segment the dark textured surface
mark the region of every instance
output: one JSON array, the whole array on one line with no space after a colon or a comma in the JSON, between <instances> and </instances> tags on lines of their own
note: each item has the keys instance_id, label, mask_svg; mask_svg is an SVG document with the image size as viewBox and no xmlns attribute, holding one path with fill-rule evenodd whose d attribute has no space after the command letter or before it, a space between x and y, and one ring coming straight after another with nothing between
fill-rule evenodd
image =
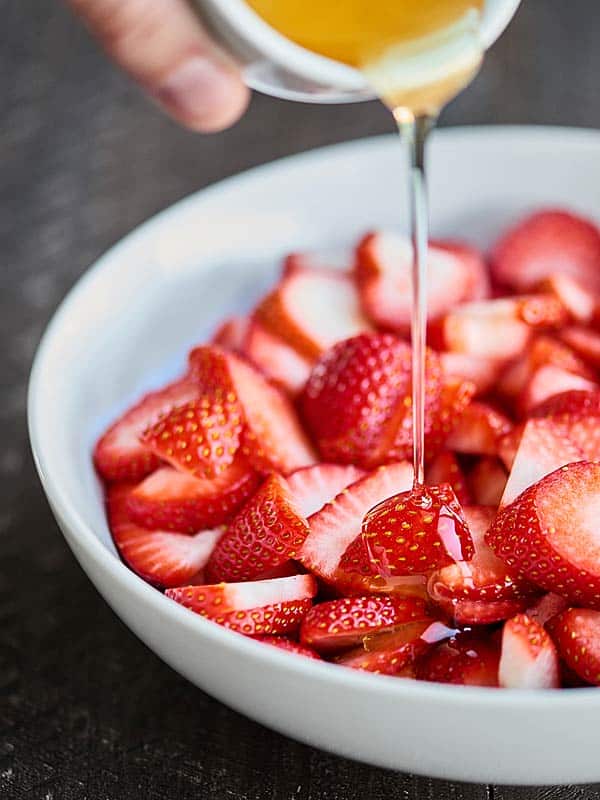
<instances>
[{"instance_id":1,"label":"dark textured surface","mask_svg":"<svg viewBox=\"0 0 600 800\"><path fill-rule=\"evenodd\" d=\"M243 123L224 135L203 138L180 131L145 102L100 56L85 35L55 0L0 0L0 105L0 253L0 383L0 799L5 800L84 800L227 798L238 800L378 800L430 798L460 800L590 800L600 797L600 788L516 789L454 785L375 770L320 753L283 738L239 716L202 694L165 666L129 633L100 599L68 551L49 513L28 454L24 416L26 380L32 354L42 329L67 289L98 254L147 216L193 190L249 166L326 143L372 134L391 128L385 113L376 106L324 108L286 104L257 96ZM476 84L445 114L444 123L536 122L600 126L598 26L600 15L596 0L527 0L509 33L495 48Z\"/></svg>"}]
</instances>

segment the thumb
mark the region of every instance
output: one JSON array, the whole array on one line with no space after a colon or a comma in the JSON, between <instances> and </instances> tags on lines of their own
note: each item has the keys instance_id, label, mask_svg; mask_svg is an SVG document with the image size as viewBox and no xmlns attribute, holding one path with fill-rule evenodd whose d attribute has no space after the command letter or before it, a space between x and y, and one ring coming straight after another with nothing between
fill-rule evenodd
<instances>
[{"instance_id":1,"label":"thumb","mask_svg":"<svg viewBox=\"0 0 600 800\"><path fill-rule=\"evenodd\" d=\"M66 0L82 19L113 60L139 83L175 119L192 129L207 132L221 130L236 121L246 108L249 94L233 61L212 41L186 0Z\"/></svg>"}]
</instances>

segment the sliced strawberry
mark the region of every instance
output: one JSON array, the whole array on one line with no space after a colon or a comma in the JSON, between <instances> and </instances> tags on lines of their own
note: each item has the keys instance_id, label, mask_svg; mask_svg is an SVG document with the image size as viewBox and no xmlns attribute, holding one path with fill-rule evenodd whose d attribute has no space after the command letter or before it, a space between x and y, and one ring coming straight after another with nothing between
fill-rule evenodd
<instances>
[{"instance_id":1,"label":"sliced strawberry","mask_svg":"<svg viewBox=\"0 0 600 800\"><path fill-rule=\"evenodd\" d=\"M513 503L501 510L485 539L498 556L521 577L542 588L593 608L600 608L600 545L597 534L597 511L600 488L600 465L584 461L560 468L543 478L520 495Z\"/></svg>"},{"instance_id":2,"label":"sliced strawberry","mask_svg":"<svg viewBox=\"0 0 600 800\"><path fill-rule=\"evenodd\" d=\"M534 372L524 388L519 398L519 407L523 416L527 415L532 409L552 396L568 391L592 391L598 388L598 384L594 382L553 365L541 366Z\"/></svg>"},{"instance_id":3,"label":"sliced strawberry","mask_svg":"<svg viewBox=\"0 0 600 800\"><path fill-rule=\"evenodd\" d=\"M559 660L555 645L543 627L525 614L519 614L506 622L503 629L500 661L499 666L499 682L501 687L517 689L543 689L560 688Z\"/></svg>"},{"instance_id":4,"label":"sliced strawberry","mask_svg":"<svg viewBox=\"0 0 600 800\"><path fill-rule=\"evenodd\" d=\"M524 424L514 425L512 430L500 438L498 442L498 456L503 463L507 470L511 470L522 436L524 428Z\"/></svg>"},{"instance_id":5,"label":"sliced strawberry","mask_svg":"<svg viewBox=\"0 0 600 800\"><path fill-rule=\"evenodd\" d=\"M263 324L256 320L252 320L244 341L244 351L249 360L268 378L272 380L282 389L293 396L299 393L305 384L309 376L311 368L311 362L299 354L283 341L269 331Z\"/></svg>"},{"instance_id":6,"label":"sliced strawberry","mask_svg":"<svg viewBox=\"0 0 600 800\"><path fill-rule=\"evenodd\" d=\"M313 360L337 342L371 329L370 324L361 311L358 293L353 278L341 272L310 270L295 270L283 279L276 290L266 297L256 310L256 317L266 328L279 337L306 359Z\"/></svg>"},{"instance_id":7,"label":"sliced strawberry","mask_svg":"<svg viewBox=\"0 0 600 800\"><path fill-rule=\"evenodd\" d=\"M375 506L365 515L362 526L362 534L370 560L378 574L391 577L415 574L424 574L459 561L468 561L474 554L473 543L459 503L452 489L447 483L441 486L416 488L393 496Z\"/></svg>"},{"instance_id":8,"label":"sliced strawberry","mask_svg":"<svg viewBox=\"0 0 600 800\"><path fill-rule=\"evenodd\" d=\"M411 349L409 345L391 334L362 334L337 344L317 362L306 386L302 401L304 417L319 446L323 459L345 463L352 463L369 468L384 463L405 458L410 454L412 445L411 402ZM438 412L441 383L441 370L437 356L431 350L428 355L425 405L428 428L432 427Z\"/></svg>"},{"instance_id":9,"label":"sliced strawberry","mask_svg":"<svg viewBox=\"0 0 600 800\"><path fill-rule=\"evenodd\" d=\"M596 306L596 298L594 293L585 288L579 281L566 274L557 273L546 278L538 288L542 291L550 291L556 296L574 320L587 323L593 319Z\"/></svg>"},{"instance_id":10,"label":"sliced strawberry","mask_svg":"<svg viewBox=\"0 0 600 800\"><path fill-rule=\"evenodd\" d=\"M436 603L454 625L460 627L468 627L490 625L509 619L525 610L529 602L527 597L501 600L475 600L455 598L451 599L441 599Z\"/></svg>"},{"instance_id":11,"label":"sliced strawberry","mask_svg":"<svg viewBox=\"0 0 600 800\"><path fill-rule=\"evenodd\" d=\"M519 355L528 344L531 334L531 327L520 318L518 311L518 304L511 297L493 300L474 302L455 307L446 315L441 326L439 335L441 348L456 352L494 360L514 358Z\"/></svg>"},{"instance_id":12,"label":"sliced strawberry","mask_svg":"<svg viewBox=\"0 0 600 800\"><path fill-rule=\"evenodd\" d=\"M410 670L407 677L414 677L414 664L431 646L433 642L446 635L448 630L444 626L430 618L399 625L395 629L388 632L376 633L364 637L363 644L336 658L337 664L359 670L378 674L407 676L407 668Z\"/></svg>"},{"instance_id":13,"label":"sliced strawberry","mask_svg":"<svg viewBox=\"0 0 600 800\"><path fill-rule=\"evenodd\" d=\"M516 579L503 561L498 558L486 543L485 537L495 517L495 509L487 507L464 507L463 513L471 535L474 551L472 558L467 561L451 564L433 573L428 581L428 591L434 602L442 604L446 601L451 601L451 605L444 605L444 610L454 615L460 611L461 623L465 620L469 610L480 615L482 609L475 607L469 609L466 605L462 609L456 608L458 601L466 601L490 603L492 601L511 601L525 597L530 597L534 590L528 585ZM467 624L476 624L472 617ZM496 609L495 613L503 609Z\"/></svg>"},{"instance_id":14,"label":"sliced strawberry","mask_svg":"<svg viewBox=\"0 0 600 800\"><path fill-rule=\"evenodd\" d=\"M300 641L322 653L334 652L361 644L366 635L387 630L403 624L429 619L423 601L415 598L399 598L380 596L361 596L328 601L314 606L303 620L300 631Z\"/></svg>"},{"instance_id":15,"label":"sliced strawberry","mask_svg":"<svg viewBox=\"0 0 600 800\"><path fill-rule=\"evenodd\" d=\"M222 529L201 531L193 536L163 531L153 531L140 527L130 520L127 509L131 485L120 484L109 488L107 498L107 508L109 524L115 544L123 560L135 572L146 581L160 587L174 587L201 579L201 574L215 545L222 534Z\"/></svg>"},{"instance_id":16,"label":"sliced strawberry","mask_svg":"<svg viewBox=\"0 0 600 800\"><path fill-rule=\"evenodd\" d=\"M499 379L504 361L491 359L486 357L477 356L466 353L444 352L439 354L443 371L447 376L468 381L474 384L477 395L484 394L490 391Z\"/></svg>"},{"instance_id":17,"label":"sliced strawberry","mask_svg":"<svg viewBox=\"0 0 600 800\"><path fill-rule=\"evenodd\" d=\"M552 621L552 634L561 656L569 668L587 683L600 686L600 612L586 609L572 608L562 613Z\"/></svg>"},{"instance_id":18,"label":"sliced strawberry","mask_svg":"<svg viewBox=\"0 0 600 800\"><path fill-rule=\"evenodd\" d=\"M466 407L447 439L446 444L449 449L462 453L482 455L496 455L498 451L498 440L512 429L512 423L508 418L488 403L476 401Z\"/></svg>"},{"instance_id":19,"label":"sliced strawberry","mask_svg":"<svg viewBox=\"0 0 600 800\"><path fill-rule=\"evenodd\" d=\"M532 417L541 418L546 417L563 428L566 434L584 454L587 459L595 460L600 458L600 391L568 391L552 397L535 407L531 412Z\"/></svg>"},{"instance_id":20,"label":"sliced strawberry","mask_svg":"<svg viewBox=\"0 0 600 800\"><path fill-rule=\"evenodd\" d=\"M466 271L470 277L468 282L469 288L463 300L482 300L491 297L490 272L484 254L473 246L461 241L453 240L434 240L429 244L433 247L446 251L454 255L462 261Z\"/></svg>"},{"instance_id":21,"label":"sliced strawberry","mask_svg":"<svg viewBox=\"0 0 600 800\"><path fill-rule=\"evenodd\" d=\"M323 580L340 588L354 588L357 582L359 591L365 587L353 576L339 572L340 560L349 544L360 535L363 517L374 505L399 491L406 490L412 485L413 475L411 466L406 461L378 469L350 486L339 494L336 498L309 518L310 532L297 557L305 567Z\"/></svg>"},{"instance_id":22,"label":"sliced strawberry","mask_svg":"<svg viewBox=\"0 0 600 800\"><path fill-rule=\"evenodd\" d=\"M251 582L196 586L186 586L165 591L167 596L190 610L230 629L249 636L291 633L296 629L311 606L317 588L315 579L309 575L298 576Z\"/></svg>"},{"instance_id":23,"label":"sliced strawberry","mask_svg":"<svg viewBox=\"0 0 600 800\"><path fill-rule=\"evenodd\" d=\"M409 239L393 233L376 232L367 235L360 243L357 249L356 275L365 312L378 326L405 333L410 329L412 302L412 246ZM433 319L441 316L458 303L481 296L486 273L485 266L471 251L456 245L439 247L434 244L429 247L428 268L428 318Z\"/></svg>"},{"instance_id":24,"label":"sliced strawberry","mask_svg":"<svg viewBox=\"0 0 600 800\"><path fill-rule=\"evenodd\" d=\"M232 317L224 321L213 335L211 343L234 352L241 353L243 352L250 321L247 317Z\"/></svg>"},{"instance_id":25,"label":"sliced strawberry","mask_svg":"<svg viewBox=\"0 0 600 800\"><path fill-rule=\"evenodd\" d=\"M469 505L471 502L470 494L463 471L454 454L448 450L444 450L439 453L430 464L426 472L426 484L429 486L435 486L446 483L451 486L458 500L461 505Z\"/></svg>"},{"instance_id":26,"label":"sliced strawberry","mask_svg":"<svg viewBox=\"0 0 600 800\"><path fill-rule=\"evenodd\" d=\"M282 277L285 278L290 276L297 272L301 272L310 271L342 274L349 272L351 261L351 255L342 251L313 251L309 252L297 252L289 254L284 260L282 270Z\"/></svg>"},{"instance_id":27,"label":"sliced strawberry","mask_svg":"<svg viewBox=\"0 0 600 800\"><path fill-rule=\"evenodd\" d=\"M243 422L242 410L234 393L220 390L210 394L203 394L200 398L174 408L143 433L141 440L153 453L176 468L198 478L213 479L224 473L232 465L239 448Z\"/></svg>"},{"instance_id":28,"label":"sliced strawberry","mask_svg":"<svg viewBox=\"0 0 600 800\"><path fill-rule=\"evenodd\" d=\"M287 477L287 481L291 492L303 515L307 518L319 511L325 504L330 502L347 487L365 476L365 472L351 465L344 465L323 463L297 470Z\"/></svg>"},{"instance_id":29,"label":"sliced strawberry","mask_svg":"<svg viewBox=\"0 0 600 800\"><path fill-rule=\"evenodd\" d=\"M592 368L600 368L600 333L582 326L571 326L563 329L560 334L562 340L584 359Z\"/></svg>"},{"instance_id":30,"label":"sliced strawberry","mask_svg":"<svg viewBox=\"0 0 600 800\"><path fill-rule=\"evenodd\" d=\"M498 671L500 655L499 648L492 637L481 634L460 633L451 639L440 644L424 657L417 670L417 677L425 681L465 685L498 687Z\"/></svg>"},{"instance_id":31,"label":"sliced strawberry","mask_svg":"<svg viewBox=\"0 0 600 800\"><path fill-rule=\"evenodd\" d=\"M135 487L129 495L127 507L132 520L143 527L192 534L204 528L214 527L228 521L238 509L256 490L259 480L258 475L250 469L243 458L238 458L231 466L215 479L199 479L169 467L160 468Z\"/></svg>"},{"instance_id":32,"label":"sliced strawberry","mask_svg":"<svg viewBox=\"0 0 600 800\"><path fill-rule=\"evenodd\" d=\"M518 496L544 476L569 463L583 460L585 456L575 443L566 434L564 427L548 419L531 419L526 423L516 452L500 506L506 506L513 502Z\"/></svg>"},{"instance_id":33,"label":"sliced strawberry","mask_svg":"<svg viewBox=\"0 0 600 800\"><path fill-rule=\"evenodd\" d=\"M562 596L549 592L538 598L526 611L527 616L543 627L559 614L566 610L569 604Z\"/></svg>"},{"instance_id":34,"label":"sliced strawberry","mask_svg":"<svg viewBox=\"0 0 600 800\"><path fill-rule=\"evenodd\" d=\"M254 636L255 640L278 648L294 654L310 658L316 660L321 660L320 655L313 649L300 644L289 638L284 636L266 635Z\"/></svg>"},{"instance_id":35,"label":"sliced strawberry","mask_svg":"<svg viewBox=\"0 0 600 800\"><path fill-rule=\"evenodd\" d=\"M531 289L541 280L551 275L564 274L578 281L587 289L593 292L600 292L600 234L593 222L565 211L552 209L537 212L521 221L503 235L495 247L492 256L492 271L496 280L519 291Z\"/></svg>"},{"instance_id":36,"label":"sliced strawberry","mask_svg":"<svg viewBox=\"0 0 600 800\"><path fill-rule=\"evenodd\" d=\"M491 457L481 457L468 475L468 486L474 504L482 506L489 506L498 507L506 486L508 475L506 470L499 458Z\"/></svg>"},{"instance_id":37,"label":"sliced strawberry","mask_svg":"<svg viewBox=\"0 0 600 800\"><path fill-rule=\"evenodd\" d=\"M144 430L155 423L162 416L173 408L196 398L199 394L197 386L190 380L182 380L171 384L160 390L146 395L107 430L97 443L94 452L94 459L97 470L104 479L111 481L127 480L134 481L140 480L158 466L160 462L159 458L140 442L140 436Z\"/></svg>"}]
</instances>

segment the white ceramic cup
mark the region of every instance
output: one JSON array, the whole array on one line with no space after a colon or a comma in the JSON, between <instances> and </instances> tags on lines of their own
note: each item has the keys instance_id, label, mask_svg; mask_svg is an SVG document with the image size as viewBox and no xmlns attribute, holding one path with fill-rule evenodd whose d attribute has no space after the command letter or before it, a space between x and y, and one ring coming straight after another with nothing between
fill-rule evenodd
<instances>
[{"instance_id":1,"label":"white ceramic cup","mask_svg":"<svg viewBox=\"0 0 600 800\"><path fill-rule=\"evenodd\" d=\"M372 98L373 94L363 75L357 70L312 52L290 41L271 27L242 0L193 0L216 37L244 67L246 81L251 87L268 94L288 99L324 103L353 102ZM486 48L492 45L504 30L518 7L520 0L486 0L481 21L481 37Z\"/></svg>"}]
</instances>

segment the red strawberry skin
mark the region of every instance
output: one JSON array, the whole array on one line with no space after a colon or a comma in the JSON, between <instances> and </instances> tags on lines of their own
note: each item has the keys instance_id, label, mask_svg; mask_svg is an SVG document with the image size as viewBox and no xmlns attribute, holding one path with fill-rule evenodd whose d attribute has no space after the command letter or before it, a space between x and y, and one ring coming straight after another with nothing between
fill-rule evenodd
<instances>
[{"instance_id":1,"label":"red strawberry skin","mask_svg":"<svg viewBox=\"0 0 600 800\"><path fill-rule=\"evenodd\" d=\"M230 582L254 580L283 564L297 555L309 532L308 523L294 500L287 481L279 475L271 474L263 483L256 493L237 514L229 526L226 533L213 553L207 569L208 579L215 582L224 581Z\"/></svg>"},{"instance_id":2,"label":"red strawberry skin","mask_svg":"<svg viewBox=\"0 0 600 800\"><path fill-rule=\"evenodd\" d=\"M540 587L592 608L600 608L600 547L597 542L597 504L600 493L600 465L583 461L558 469L540 480L520 495L513 503L501 510L486 537L487 542L499 557L520 577Z\"/></svg>"},{"instance_id":3,"label":"red strawberry skin","mask_svg":"<svg viewBox=\"0 0 600 800\"><path fill-rule=\"evenodd\" d=\"M448 450L440 452L430 464L426 473L426 484L430 486L434 486L446 483L450 484L460 504L463 506L471 504L471 498L464 474L454 454Z\"/></svg>"},{"instance_id":4,"label":"red strawberry skin","mask_svg":"<svg viewBox=\"0 0 600 800\"><path fill-rule=\"evenodd\" d=\"M525 614L519 614L506 622L503 629L501 657L499 667L499 685L504 688L529 689L545 689L558 688L560 683L558 655L554 643L543 627Z\"/></svg>"},{"instance_id":5,"label":"red strawberry skin","mask_svg":"<svg viewBox=\"0 0 600 800\"><path fill-rule=\"evenodd\" d=\"M398 576L427 573L459 561L468 561L474 554L472 539L461 508L451 487L447 484L437 487L428 487L399 494L384 501L370 511L363 520L362 533L370 558L378 573L384 576Z\"/></svg>"},{"instance_id":6,"label":"red strawberry skin","mask_svg":"<svg viewBox=\"0 0 600 800\"><path fill-rule=\"evenodd\" d=\"M570 608L553 619L551 623L551 632L561 655L568 667L587 683L600 686L600 611L577 608Z\"/></svg>"},{"instance_id":7,"label":"red strawberry skin","mask_svg":"<svg viewBox=\"0 0 600 800\"><path fill-rule=\"evenodd\" d=\"M177 468L188 472L195 477L211 479L221 474L232 464L239 447L242 428L242 412L234 392L217 389L213 393L204 395L199 399L173 409L142 435L142 442L157 455Z\"/></svg>"},{"instance_id":8,"label":"red strawberry skin","mask_svg":"<svg viewBox=\"0 0 600 800\"><path fill-rule=\"evenodd\" d=\"M135 487L128 496L127 507L132 520L143 527L192 534L204 528L210 528L226 523L256 490L259 483L259 476L250 468L243 458L238 457L230 467L213 480L195 478L188 474L167 466L160 468Z\"/></svg>"},{"instance_id":9,"label":"red strawberry skin","mask_svg":"<svg viewBox=\"0 0 600 800\"><path fill-rule=\"evenodd\" d=\"M409 672L409 677L414 677L414 663L421 656L426 653L430 646L427 636L430 629L434 628L438 624L432 618L401 624L389 632L377 633L365 637L362 646L356 647L336 658L337 664L366 672L388 675L405 675Z\"/></svg>"},{"instance_id":10,"label":"red strawberry skin","mask_svg":"<svg viewBox=\"0 0 600 800\"><path fill-rule=\"evenodd\" d=\"M500 655L499 648L491 638L484 635L464 633L440 644L425 657L418 667L417 676L421 680L444 683L479 686L498 687L498 670Z\"/></svg>"},{"instance_id":11,"label":"red strawberry skin","mask_svg":"<svg viewBox=\"0 0 600 800\"><path fill-rule=\"evenodd\" d=\"M185 379L171 384L160 390L147 394L110 427L99 440L94 451L94 460L97 471L106 481L138 481L154 470L161 461L139 438L145 429L153 424L163 415L176 406L194 399L198 396L198 389L193 381Z\"/></svg>"},{"instance_id":12,"label":"red strawberry skin","mask_svg":"<svg viewBox=\"0 0 600 800\"><path fill-rule=\"evenodd\" d=\"M381 596L364 596L360 597L344 598L321 603L313 607L303 620L300 632L300 639L303 644L310 646L323 653L334 652L360 644L366 635L387 630L395 626L427 619L424 601L414 598L405 599Z\"/></svg>"},{"instance_id":13,"label":"red strawberry skin","mask_svg":"<svg viewBox=\"0 0 600 800\"><path fill-rule=\"evenodd\" d=\"M532 409L530 416L537 418L548 418L562 429L565 435L577 446L587 459L592 460L600 459L600 391L579 391L575 390L562 393L554 396Z\"/></svg>"}]
</instances>

